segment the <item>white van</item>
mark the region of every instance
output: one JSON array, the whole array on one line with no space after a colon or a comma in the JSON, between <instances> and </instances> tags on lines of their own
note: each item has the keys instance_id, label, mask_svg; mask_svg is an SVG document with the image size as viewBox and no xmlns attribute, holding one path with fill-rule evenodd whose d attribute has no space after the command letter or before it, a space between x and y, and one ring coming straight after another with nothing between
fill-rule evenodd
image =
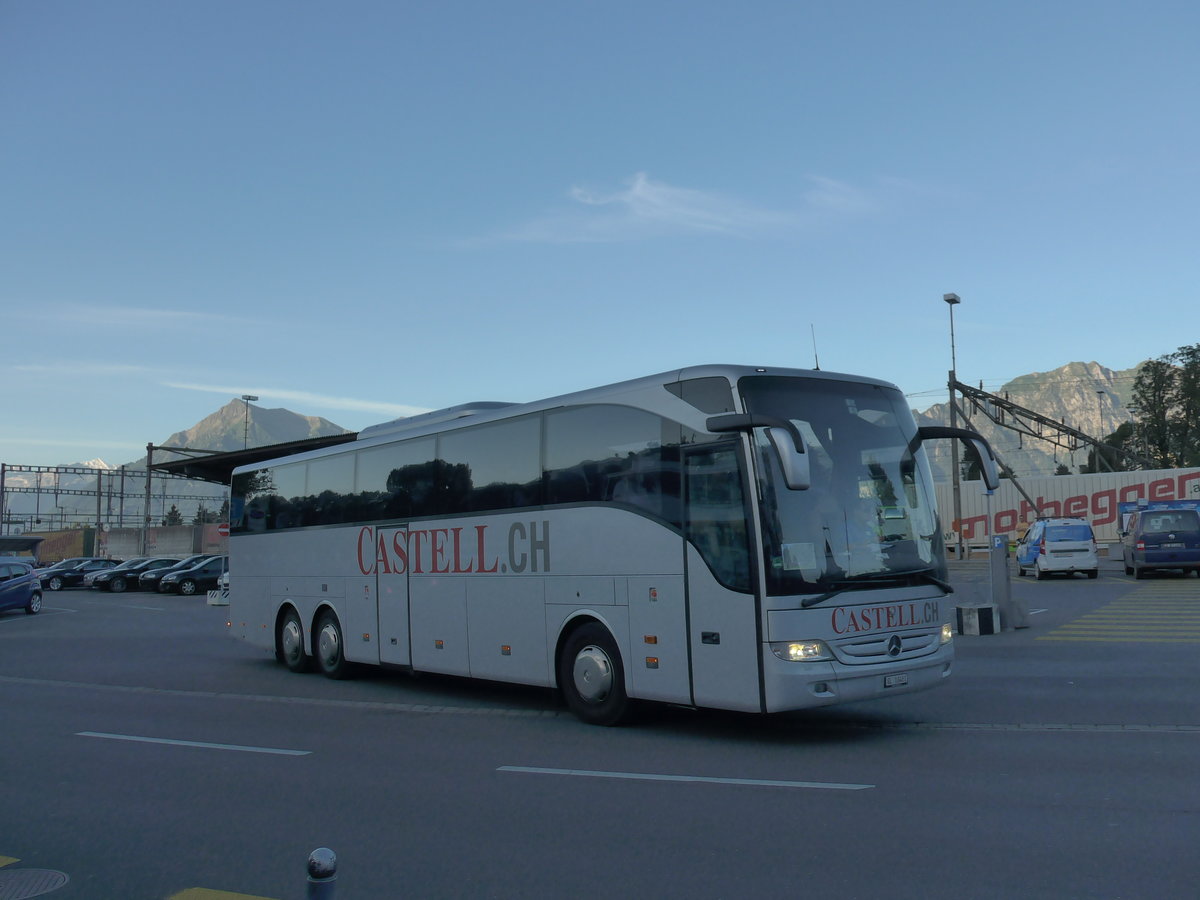
<instances>
[{"instance_id":1,"label":"white van","mask_svg":"<svg viewBox=\"0 0 1200 900\"><path fill-rule=\"evenodd\" d=\"M1037 520L1028 530L1016 547L1018 575L1023 576L1027 570L1033 570L1039 580L1049 574L1058 573L1069 575L1075 572L1085 572L1089 578L1096 578L1098 574L1098 561L1097 548L1092 527L1087 520L1080 518L1052 518Z\"/></svg>"}]
</instances>

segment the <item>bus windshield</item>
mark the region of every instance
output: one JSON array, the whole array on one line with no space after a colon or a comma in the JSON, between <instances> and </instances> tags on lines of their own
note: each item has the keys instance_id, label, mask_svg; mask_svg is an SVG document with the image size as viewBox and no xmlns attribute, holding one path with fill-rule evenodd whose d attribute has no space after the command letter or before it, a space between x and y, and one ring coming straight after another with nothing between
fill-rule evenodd
<instances>
[{"instance_id":1,"label":"bus windshield","mask_svg":"<svg viewBox=\"0 0 1200 900\"><path fill-rule=\"evenodd\" d=\"M811 470L811 488L793 491L785 485L777 455L762 429L756 430L756 473L762 522L767 593L774 596L831 592L946 579L945 551L941 543L931 473L917 438L916 426L904 397L897 389L866 383L763 375L743 377L738 384L747 412L791 420L803 438Z\"/></svg>"}]
</instances>

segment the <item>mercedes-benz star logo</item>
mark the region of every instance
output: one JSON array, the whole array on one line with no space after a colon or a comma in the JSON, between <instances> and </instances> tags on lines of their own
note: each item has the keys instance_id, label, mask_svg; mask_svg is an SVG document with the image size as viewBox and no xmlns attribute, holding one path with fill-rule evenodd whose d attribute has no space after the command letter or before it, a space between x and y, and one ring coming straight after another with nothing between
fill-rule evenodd
<instances>
[{"instance_id":1,"label":"mercedes-benz star logo","mask_svg":"<svg viewBox=\"0 0 1200 900\"><path fill-rule=\"evenodd\" d=\"M894 657L899 656L902 650L902 640L898 635L894 635L889 638L887 645L887 652L889 656Z\"/></svg>"}]
</instances>

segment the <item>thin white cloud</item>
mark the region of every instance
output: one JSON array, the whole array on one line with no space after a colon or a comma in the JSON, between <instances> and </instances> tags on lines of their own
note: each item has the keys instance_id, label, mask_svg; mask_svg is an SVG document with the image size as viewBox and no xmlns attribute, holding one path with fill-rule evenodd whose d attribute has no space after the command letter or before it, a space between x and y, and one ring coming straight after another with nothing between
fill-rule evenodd
<instances>
[{"instance_id":1,"label":"thin white cloud","mask_svg":"<svg viewBox=\"0 0 1200 900\"><path fill-rule=\"evenodd\" d=\"M51 306L39 306L15 310L13 314L20 318L42 321L53 321L59 330L65 325L127 329L133 327L156 329L205 326L222 327L238 324L242 325L251 324L249 319L201 310L111 305L107 306L84 304L64 304Z\"/></svg>"},{"instance_id":2,"label":"thin white cloud","mask_svg":"<svg viewBox=\"0 0 1200 900\"><path fill-rule=\"evenodd\" d=\"M745 238L764 235L781 235L837 218L855 217L872 214L880 204L866 191L830 178L810 176L811 188L802 195L802 203L793 209L767 209L721 193L681 187L654 180L644 173L636 173L621 190L606 192L575 186L567 193L572 205L545 214L504 234L502 238L513 241L558 243L611 242L690 234Z\"/></svg>"},{"instance_id":3,"label":"thin white cloud","mask_svg":"<svg viewBox=\"0 0 1200 900\"><path fill-rule=\"evenodd\" d=\"M810 215L826 212L855 216L873 213L878 209L878 201L864 191L851 185L831 179L818 176L810 176L813 187L803 195Z\"/></svg>"},{"instance_id":4,"label":"thin white cloud","mask_svg":"<svg viewBox=\"0 0 1200 900\"><path fill-rule=\"evenodd\" d=\"M394 417L409 416L427 412L429 408L326 395L316 393L264 387L230 386L175 382L162 382L165 386L177 389L229 395L238 397L246 393L261 398L306 404L321 408L376 413Z\"/></svg>"}]
</instances>

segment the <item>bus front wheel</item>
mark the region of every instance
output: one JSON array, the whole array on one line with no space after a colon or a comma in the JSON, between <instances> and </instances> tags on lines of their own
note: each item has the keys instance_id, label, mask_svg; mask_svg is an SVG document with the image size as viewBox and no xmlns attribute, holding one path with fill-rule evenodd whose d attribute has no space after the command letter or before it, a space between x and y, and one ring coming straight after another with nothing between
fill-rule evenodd
<instances>
[{"instance_id":1,"label":"bus front wheel","mask_svg":"<svg viewBox=\"0 0 1200 900\"><path fill-rule=\"evenodd\" d=\"M623 667L616 643L606 628L595 622L590 622L575 630L564 643L558 662L558 682L567 706L581 720L590 724L610 726L618 724L627 717L630 705L625 689Z\"/></svg>"},{"instance_id":2,"label":"bus front wheel","mask_svg":"<svg viewBox=\"0 0 1200 900\"><path fill-rule=\"evenodd\" d=\"M276 655L278 660L286 665L292 672L301 673L308 671L310 662L304 648L304 629L298 614L293 610L289 610L280 623L276 638Z\"/></svg>"},{"instance_id":3,"label":"bus front wheel","mask_svg":"<svg viewBox=\"0 0 1200 900\"><path fill-rule=\"evenodd\" d=\"M323 674L332 679L343 679L348 673L348 665L344 656L343 637L337 617L331 610L325 610L318 619L316 642L316 657L318 665Z\"/></svg>"}]
</instances>

